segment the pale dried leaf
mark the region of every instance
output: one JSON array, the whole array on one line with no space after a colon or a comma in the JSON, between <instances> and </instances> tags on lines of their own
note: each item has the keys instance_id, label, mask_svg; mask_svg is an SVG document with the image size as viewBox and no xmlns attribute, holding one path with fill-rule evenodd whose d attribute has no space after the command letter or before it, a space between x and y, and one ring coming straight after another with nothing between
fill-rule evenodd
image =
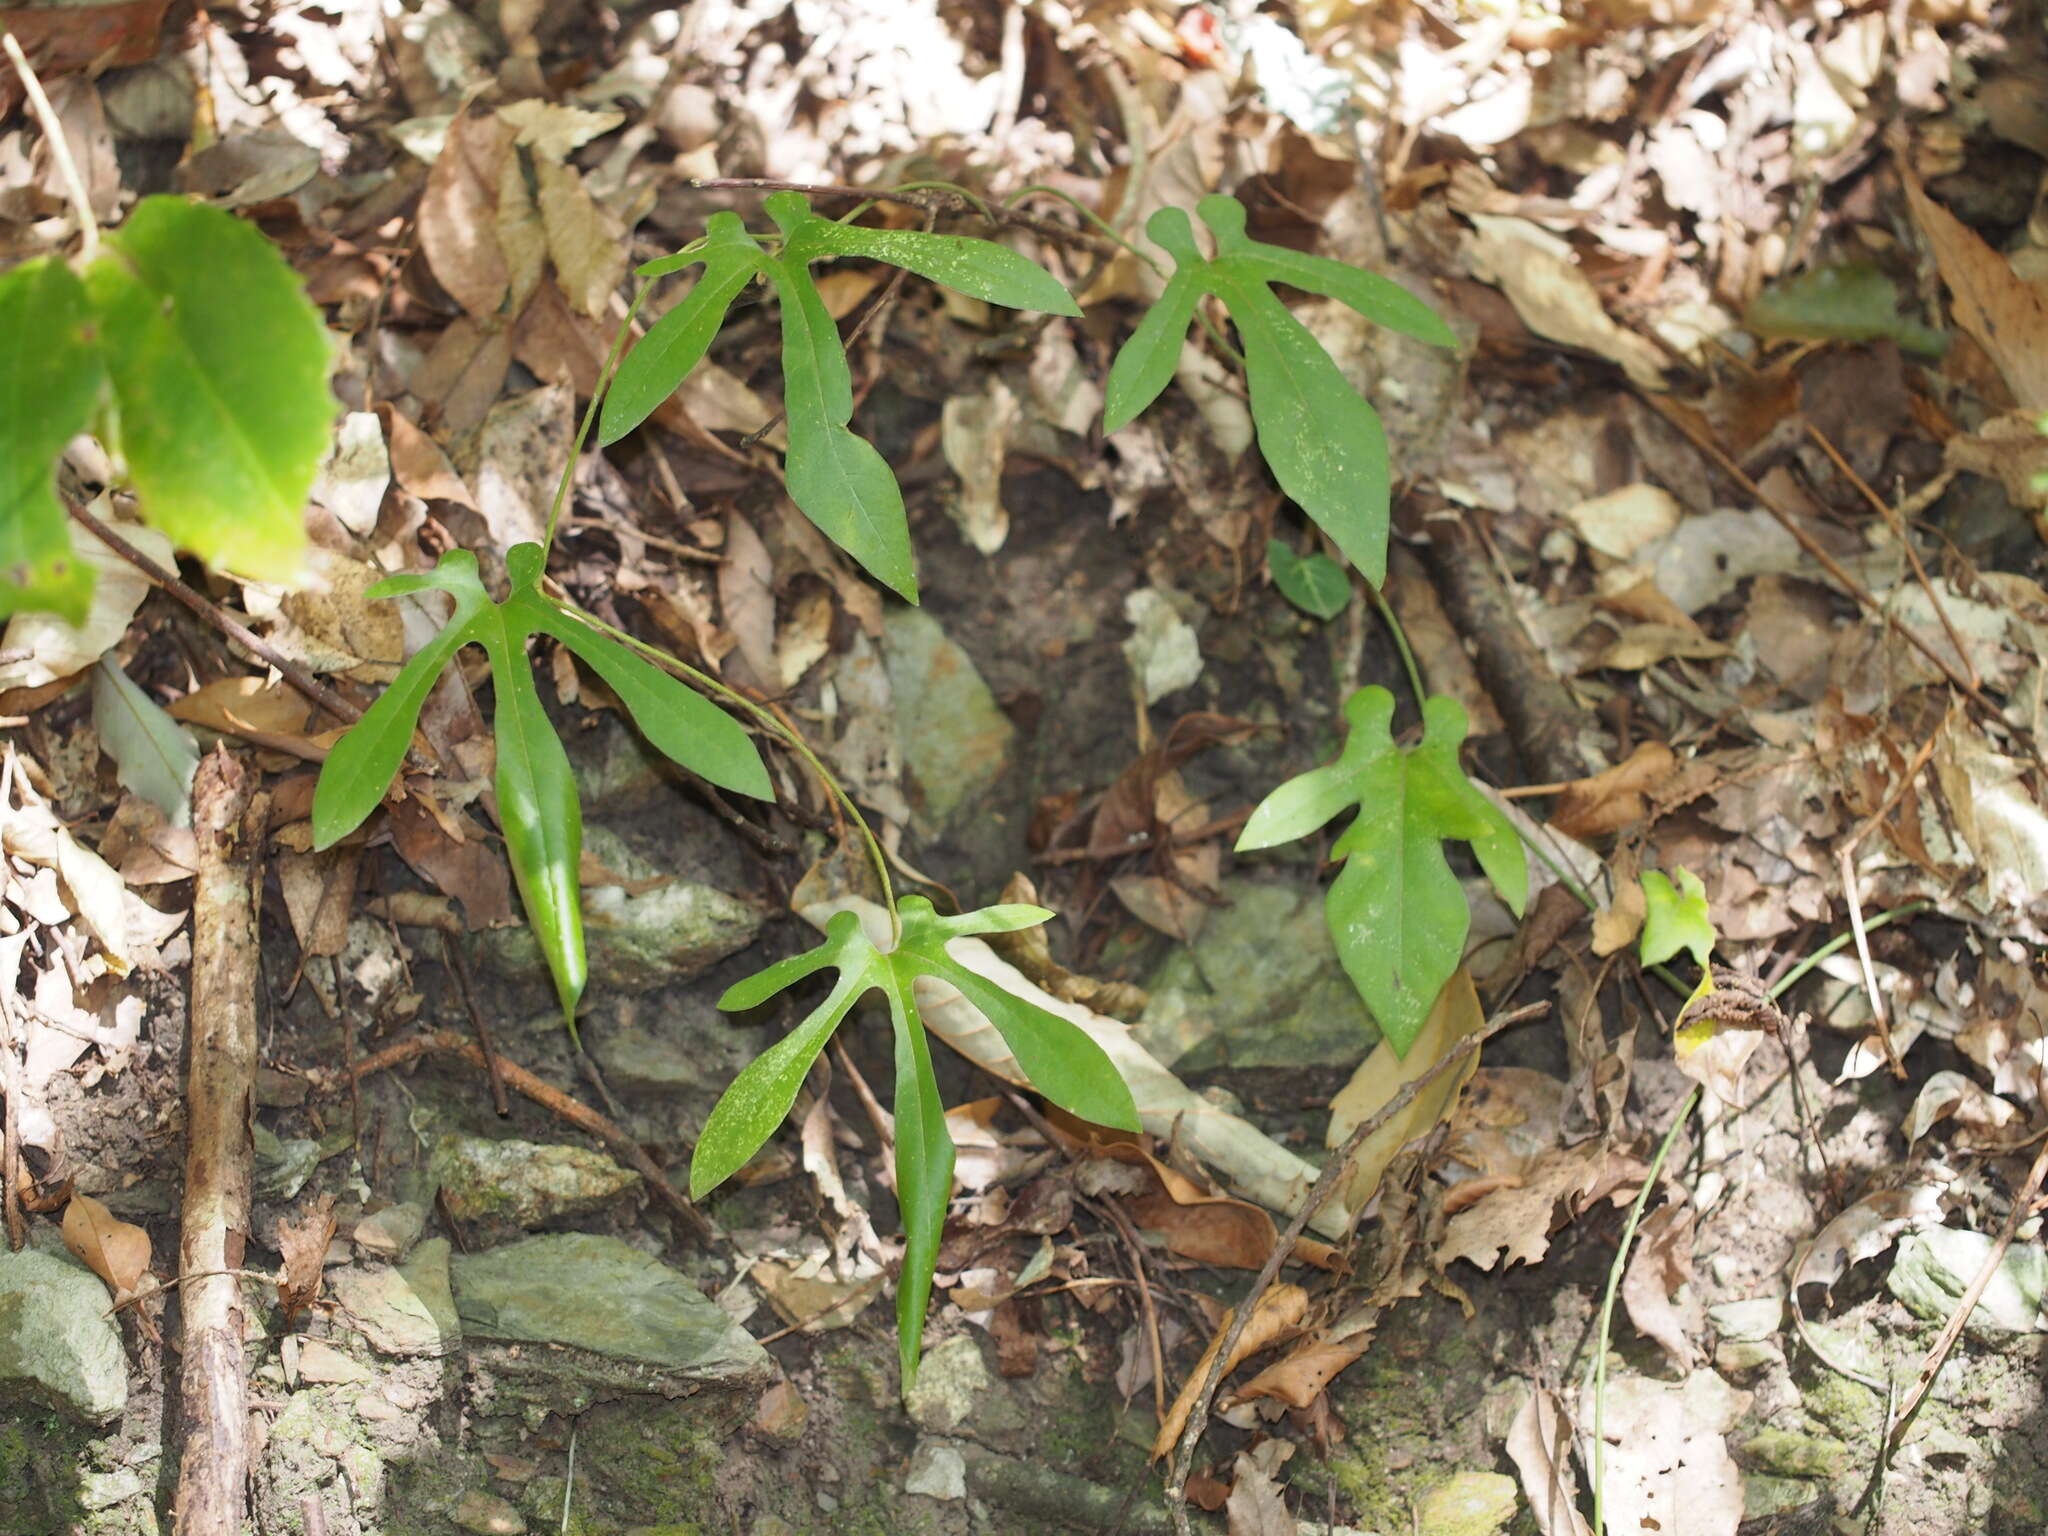
<instances>
[{"instance_id":1,"label":"pale dried leaf","mask_svg":"<svg viewBox=\"0 0 2048 1536\"><path fill-rule=\"evenodd\" d=\"M296 1222L279 1219L274 1230L275 1245L282 1258L278 1281L278 1298L286 1327L317 1300L321 1288L324 1257L336 1231L335 1196L330 1193L319 1196Z\"/></svg>"},{"instance_id":2,"label":"pale dried leaf","mask_svg":"<svg viewBox=\"0 0 2048 1536\"><path fill-rule=\"evenodd\" d=\"M136 1294L151 1266L151 1241L144 1228L116 1219L101 1202L89 1195L74 1193L65 1211L61 1231L67 1248L109 1286L118 1302Z\"/></svg>"}]
</instances>

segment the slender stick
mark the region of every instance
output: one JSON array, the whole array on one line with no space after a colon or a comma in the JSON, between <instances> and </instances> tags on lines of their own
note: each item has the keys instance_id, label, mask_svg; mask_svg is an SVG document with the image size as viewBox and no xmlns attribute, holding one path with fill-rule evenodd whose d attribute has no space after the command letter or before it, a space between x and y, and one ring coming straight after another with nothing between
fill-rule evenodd
<instances>
[{"instance_id":1,"label":"slender stick","mask_svg":"<svg viewBox=\"0 0 2048 1536\"><path fill-rule=\"evenodd\" d=\"M361 718L364 711L322 683L300 665L283 656L230 613L209 601L171 572L166 571L89 510L66 497L66 508L72 518L121 558L127 561L158 587L270 667L307 698L341 720L352 723Z\"/></svg>"},{"instance_id":2,"label":"slender stick","mask_svg":"<svg viewBox=\"0 0 2048 1536\"><path fill-rule=\"evenodd\" d=\"M60 120L18 41L4 25L0 25L0 45L17 72L61 176L81 232L80 259L89 263L98 255L99 231L85 183L70 148Z\"/></svg>"}]
</instances>

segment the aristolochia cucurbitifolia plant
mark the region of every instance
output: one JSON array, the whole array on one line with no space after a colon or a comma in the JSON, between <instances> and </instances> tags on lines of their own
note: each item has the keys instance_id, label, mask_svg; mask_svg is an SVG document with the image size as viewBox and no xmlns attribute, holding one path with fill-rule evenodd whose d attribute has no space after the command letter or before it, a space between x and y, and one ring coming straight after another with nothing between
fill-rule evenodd
<instances>
[{"instance_id":1,"label":"aristolochia cucurbitifolia plant","mask_svg":"<svg viewBox=\"0 0 2048 1536\"><path fill-rule=\"evenodd\" d=\"M851 911L832 917L823 943L731 986L718 1003L725 1010L753 1008L823 968L839 972L832 991L796 1028L742 1070L716 1105L695 1148L690 1171L691 1195L699 1199L748 1162L786 1116L812 1063L856 1000L872 988L884 994L895 1041L895 1174L905 1236L905 1255L898 1295L899 1348L905 1389L914 1380L926 1306L951 1185L954 1154L913 989L919 977L934 977L954 987L994 1025L1036 1091L1082 1120L1134 1132L1141 1127L1130 1091L1103 1049L1074 1024L1009 993L951 957L945 947L953 937L1018 931L1045 922L1055 914L1030 904L1004 904L942 918L924 897L908 896L896 904L901 933L887 952L875 946Z\"/></svg>"}]
</instances>

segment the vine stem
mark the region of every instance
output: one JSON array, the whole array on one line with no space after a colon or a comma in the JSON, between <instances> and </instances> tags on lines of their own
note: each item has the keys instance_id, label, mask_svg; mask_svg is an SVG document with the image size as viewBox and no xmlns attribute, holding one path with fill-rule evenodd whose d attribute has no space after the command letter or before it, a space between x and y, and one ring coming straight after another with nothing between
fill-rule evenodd
<instances>
[{"instance_id":1,"label":"vine stem","mask_svg":"<svg viewBox=\"0 0 2048 1536\"><path fill-rule=\"evenodd\" d=\"M87 188L69 145L60 120L17 38L4 25L0 25L0 45L15 68L56 163L80 227L81 237L80 260L89 263L97 256L100 236Z\"/></svg>"},{"instance_id":2,"label":"vine stem","mask_svg":"<svg viewBox=\"0 0 2048 1536\"><path fill-rule=\"evenodd\" d=\"M1417 660L1401 623L1385 596L1381 586L1365 581L1366 588L1376 609L1391 633L1402 662L1419 711L1426 705L1427 695Z\"/></svg>"},{"instance_id":3,"label":"vine stem","mask_svg":"<svg viewBox=\"0 0 2048 1536\"><path fill-rule=\"evenodd\" d=\"M544 570L583 449L604 397L622 356L638 311L652 290L652 280L643 279L639 284L615 333L609 353L595 383L551 503L542 543L542 566Z\"/></svg>"}]
</instances>

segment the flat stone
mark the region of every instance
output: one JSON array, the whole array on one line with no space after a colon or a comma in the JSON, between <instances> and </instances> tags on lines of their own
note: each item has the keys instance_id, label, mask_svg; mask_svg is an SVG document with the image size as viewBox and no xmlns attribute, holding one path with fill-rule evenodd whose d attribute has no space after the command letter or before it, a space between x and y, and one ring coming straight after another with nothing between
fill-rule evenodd
<instances>
[{"instance_id":1,"label":"flat stone","mask_svg":"<svg viewBox=\"0 0 2048 1536\"><path fill-rule=\"evenodd\" d=\"M1007 1386L990 1374L976 1337L962 1333L944 1341L923 1355L914 1384L905 1401L906 1412L920 1428L937 1435L967 1433L977 1437L1006 1434L1022 1427L1024 1418Z\"/></svg>"},{"instance_id":2,"label":"flat stone","mask_svg":"<svg viewBox=\"0 0 2048 1536\"><path fill-rule=\"evenodd\" d=\"M964 1499L966 1491L966 1461L959 1449L930 1439L920 1441L912 1455L904 1484L905 1492L943 1500Z\"/></svg>"},{"instance_id":3,"label":"flat stone","mask_svg":"<svg viewBox=\"0 0 2048 1536\"><path fill-rule=\"evenodd\" d=\"M127 1405L127 1364L116 1325L108 1313L112 1301L105 1285L88 1271L59 1257L30 1248L17 1253L0 1249L0 1399L25 1399L51 1407L88 1424L103 1424L118 1418Z\"/></svg>"},{"instance_id":4,"label":"flat stone","mask_svg":"<svg viewBox=\"0 0 2048 1536\"><path fill-rule=\"evenodd\" d=\"M759 1384L776 1374L771 1357L685 1276L614 1237L567 1233L535 1237L453 1260L451 1268L456 1302L465 1336L508 1343L557 1344L698 1381Z\"/></svg>"},{"instance_id":5,"label":"flat stone","mask_svg":"<svg viewBox=\"0 0 2048 1536\"><path fill-rule=\"evenodd\" d=\"M353 1231L352 1240L357 1249L373 1257L395 1263L405 1257L424 1231L426 1213L424 1205L416 1202L400 1202L360 1218Z\"/></svg>"},{"instance_id":6,"label":"flat stone","mask_svg":"<svg viewBox=\"0 0 2048 1536\"><path fill-rule=\"evenodd\" d=\"M967 653L921 608L896 608L885 614L882 648L915 818L929 831L944 830L963 815L978 813L984 798L1006 769L1015 730Z\"/></svg>"},{"instance_id":7,"label":"flat stone","mask_svg":"<svg viewBox=\"0 0 2048 1536\"><path fill-rule=\"evenodd\" d=\"M1996 1243L1990 1235L1956 1228L1934 1227L1910 1234L1899 1242L1895 1261L1886 1279L1887 1287L1916 1315L1927 1321L1946 1321ZM2048 1303L2048 1250L2040 1243L2014 1243L2008 1248L1967 1322L1970 1330L1985 1332L2032 1332L2044 1329L2044 1303Z\"/></svg>"},{"instance_id":8,"label":"flat stone","mask_svg":"<svg viewBox=\"0 0 2048 1536\"><path fill-rule=\"evenodd\" d=\"M449 1285L450 1244L440 1237L421 1243L403 1266L348 1267L328 1273L329 1288L352 1321L380 1353L396 1356L440 1356L451 1352L462 1340L462 1330Z\"/></svg>"},{"instance_id":9,"label":"flat stone","mask_svg":"<svg viewBox=\"0 0 2048 1536\"><path fill-rule=\"evenodd\" d=\"M516 1507L504 1499L482 1490L472 1489L464 1493L448 1516L456 1525L479 1536L522 1536L526 1529L525 1520Z\"/></svg>"},{"instance_id":10,"label":"flat stone","mask_svg":"<svg viewBox=\"0 0 2048 1536\"><path fill-rule=\"evenodd\" d=\"M1416 1508L1416 1524L1421 1536L1488 1536L1504 1527L1514 1515L1519 1501L1516 1480L1494 1472L1465 1471L1456 1474L1424 1495Z\"/></svg>"},{"instance_id":11,"label":"flat stone","mask_svg":"<svg viewBox=\"0 0 2048 1536\"><path fill-rule=\"evenodd\" d=\"M764 920L764 912L726 892L658 870L633 853L617 835L599 826L585 828L585 854L633 885L638 894L622 885L586 886L582 892L587 957L592 984L643 993L690 978L752 942ZM501 973L545 977L545 967L530 927L495 929L484 935L481 952L486 962ZM640 882L660 879L661 883L641 890Z\"/></svg>"},{"instance_id":12,"label":"flat stone","mask_svg":"<svg viewBox=\"0 0 2048 1536\"><path fill-rule=\"evenodd\" d=\"M1220 1069L1346 1066L1363 1058L1379 1040L1377 1028L1338 959L1326 927L1321 890L1313 886L1233 877L1221 882L1226 907L1214 913L1193 944L1173 952L1149 981L1150 1002L1135 1028L1139 1041L1165 1064L1183 1072Z\"/></svg>"},{"instance_id":13,"label":"flat stone","mask_svg":"<svg viewBox=\"0 0 2048 1536\"><path fill-rule=\"evenodd\" d=\"M640 1185L639 1175L622 1167L598 1150L571 1144L545 1145L513 1140L496 1140L457 1133L442 1136L435 1146L428 1165L450 1214L458 1221L506 1231L533 1229L553 1220L596 1211Z\"/></svg>"}]
</instances>

